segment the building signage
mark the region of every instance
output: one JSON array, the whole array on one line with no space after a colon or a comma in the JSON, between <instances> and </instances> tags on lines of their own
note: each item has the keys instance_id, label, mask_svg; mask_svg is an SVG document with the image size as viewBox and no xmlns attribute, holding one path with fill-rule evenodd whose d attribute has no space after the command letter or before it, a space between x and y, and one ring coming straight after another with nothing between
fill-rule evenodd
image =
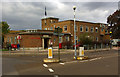
<instances>
[{"instance_id":1,"label":"building signage","mask_svg":"<svg viewBox=\"0 0 120 77\"><path fill-rule=\"evenodd\" d=\"M49 47L48 50L48 58L53 58L53 52L52 47Z\"/></svg>"},{"instance_id":2,"label":"building signage","mask_svg":"<svg viewBox=\"0 0 120 77\"><path fill-rule=\"evenodd\" d=\"M43 35L43 37L49 37L49 35Z\"/></svg>"},{"instance_id":3,"label":"building signage","mask_svg":"<svg viewBox=\"0 0 120 77\"><path fill-rule=\"evenodd\" d=\"M32 37L29 39L40 39L40 37Z\"/></svg>"}]
</instances>

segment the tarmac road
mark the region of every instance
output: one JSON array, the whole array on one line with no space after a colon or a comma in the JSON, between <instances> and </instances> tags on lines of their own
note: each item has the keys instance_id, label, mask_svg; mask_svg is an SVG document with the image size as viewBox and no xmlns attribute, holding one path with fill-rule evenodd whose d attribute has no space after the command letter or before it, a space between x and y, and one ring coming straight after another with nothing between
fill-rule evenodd
<instances>
[{"instance_id":1,"label":"tarmac road","mask_svg":"<svg viewBox=\"0 0 120 77\"><path fill-rule=\"evenodd\" d=\"M61 60L65 61L62 63L55 63L43 65L45 63L41 62L44 60L42 59L47 57L47 52L46 54L42 54L38 56L14 56L6 57L6 56L2 58L3 75L117 75L118 73L118 51L114 50L109 50L111 51L100 51L94 52L96 51L90 52L86 52L85 56L86 55L90 57L90 59L81 61L75 61L73 60L74 52L64 53L61 54ZM53 57L57 57L57 53L56 55Z\"/></svg>"}]
</instances>

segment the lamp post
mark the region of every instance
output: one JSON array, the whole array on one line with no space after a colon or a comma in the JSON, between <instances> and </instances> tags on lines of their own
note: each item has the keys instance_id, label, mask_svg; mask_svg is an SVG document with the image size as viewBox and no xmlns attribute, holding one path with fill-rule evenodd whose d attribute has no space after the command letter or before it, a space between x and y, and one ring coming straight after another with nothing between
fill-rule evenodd
<instances>
[{"instance_id":1,"label":"lamp post","mask_svg":"<svg viewBox=\"0 0 120 77\"><path fill-rule=\"evenodd\" d=\"M77 55L76 48L76 31L75 18L75 14L76 6L73 6L74 14L74 39L75 51L75 59L77 59Z\"/></svg>"}]
</instances>

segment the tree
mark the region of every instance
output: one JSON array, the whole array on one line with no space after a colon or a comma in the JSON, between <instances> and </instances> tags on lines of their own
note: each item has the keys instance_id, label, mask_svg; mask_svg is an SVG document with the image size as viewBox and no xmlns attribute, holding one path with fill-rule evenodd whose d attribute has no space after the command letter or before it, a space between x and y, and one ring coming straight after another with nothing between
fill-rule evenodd
<instances>
[{"instance_id":1,"label":"tree","mask_svg":"<svg viewBox=\"0 0 120 77\"><path fill-rule=\"evenodd\" d=\"M0 40L2 40L2 45L3 45L5 34L7 34L10 30L8 23L4 21L3 21L1 22L0 23L0 29L1 33L0 31L1 34L0 35L2 35L2 37L0 37Z\"/></svg>"},{"instance_id":2,"label":"tree","mask_svg":"<svg viewBox=\"0 0 120 77\"><path fill-rule=\"evenodd\" d=\"M80 42L80 44L84 45L88 45L91 44L93 39L92 38L88 33L82 33L84 34L80 34L79 38Z\"/></svg>"},{"instance_id":3,"label":"tree","mask_svg":"<svg viewBox=\"0 0 120 77\"><path fill-rule=\"evenodd\" d=\"M117 10L117 11L113 13L113 14L108 16L107 21L108 24L110 25L108 29L110 29L108 30L113 32L111 34L112 38L120 38L120 29L119 31L120 27L120 10Z\"/></svg>"}]
</instances>

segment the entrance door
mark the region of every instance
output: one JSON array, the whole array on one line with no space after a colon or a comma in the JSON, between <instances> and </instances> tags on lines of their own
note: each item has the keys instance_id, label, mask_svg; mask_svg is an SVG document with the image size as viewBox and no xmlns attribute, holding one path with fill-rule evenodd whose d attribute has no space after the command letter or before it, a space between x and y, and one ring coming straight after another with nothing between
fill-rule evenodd
<instances>
[{"instance_id":1,"label":"entrance door","mask_svg":"<svg viewBox=\"0 0 120 77\"><path fill-rule=\"evenodd\" d=\"M48 38L44 38L44 48L48 48L48 44L49 40Z\"/></svg>"}]
</instances>

